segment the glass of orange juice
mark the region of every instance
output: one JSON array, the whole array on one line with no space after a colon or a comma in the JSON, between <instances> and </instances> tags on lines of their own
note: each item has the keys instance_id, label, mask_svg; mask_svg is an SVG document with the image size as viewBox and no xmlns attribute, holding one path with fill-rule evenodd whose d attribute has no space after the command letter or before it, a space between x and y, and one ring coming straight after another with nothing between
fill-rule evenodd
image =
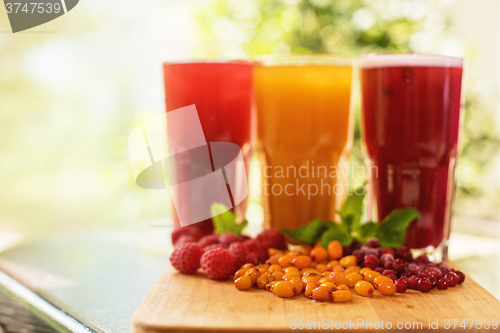
<instances>
[{"instance_id":1,"label":"glass of orange juice","mask_svg":"<svg viewBox=\"0 0 500 333\"><path fill-rule=\"evenodd\" d=\"M335 214L348 190L348 159L352 142L353 118L352 88L353 84L353 59L324 55L296 55L259 58L254 67L254 80L257 117L257 142L259 154L261 184L260 191L263 202L265 227L290 228L298 228L314 219L335 220Z\"/></svg>"}]
</instances>

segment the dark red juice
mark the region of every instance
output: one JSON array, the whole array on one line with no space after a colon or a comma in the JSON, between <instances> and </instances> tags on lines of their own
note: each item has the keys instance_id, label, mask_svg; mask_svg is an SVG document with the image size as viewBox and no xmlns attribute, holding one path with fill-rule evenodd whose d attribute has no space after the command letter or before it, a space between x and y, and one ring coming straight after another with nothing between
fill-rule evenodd
<instances>
[{"instance_id":1,"label":"dark red juice","mask_svg":"<svg viewBox=\"0 0 500 333\"><path fill-rule=\"evenodd\" d=\"M461 103L462 59L436 56L395 55L381 55L362 59L361 66L362 106L364 143L367 151L368 164L370 168L370 187L372 204L376 204L376 218L380 221L394 209L414 206L422 216L408 227L405 244L411 248L424 248L430 246L436 248L448 239L450 215L454 189L454 172L458 151L459 128Z\"/></svg>"}]
</instances>

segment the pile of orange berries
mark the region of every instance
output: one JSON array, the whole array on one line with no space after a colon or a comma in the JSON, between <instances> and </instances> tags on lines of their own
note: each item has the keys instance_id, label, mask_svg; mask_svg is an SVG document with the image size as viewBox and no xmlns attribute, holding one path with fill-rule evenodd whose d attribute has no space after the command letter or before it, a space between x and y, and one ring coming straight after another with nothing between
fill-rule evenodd
<instances>
[{"instance_id":1,"label":"pile of orange berries","mask_svg":"<svg viewBox=\"0 0 500 333\"><path fill-rule=\"evenodd\" d=\"M341 303L351 301L352 295L349 288L354 288L354 292L359 295L368 297L373 295L376 289L383 295L392 295L396 293L396 288L392 279L367 267L361 268L357 265L357 258L353 255L343 256L343 249L341 243L337 241L331 241L326 249L318 245L313 248L309 246L301 246L298 251L283 251L272 248L268 249L269 259L264 263L256 266L250 263L244 264L234 275L234 285L239 290L248 290L254 286L260 289L265 289L272 292L279 297L288 298L303 294L314 301Z\"/></svg>"}]
</instances>

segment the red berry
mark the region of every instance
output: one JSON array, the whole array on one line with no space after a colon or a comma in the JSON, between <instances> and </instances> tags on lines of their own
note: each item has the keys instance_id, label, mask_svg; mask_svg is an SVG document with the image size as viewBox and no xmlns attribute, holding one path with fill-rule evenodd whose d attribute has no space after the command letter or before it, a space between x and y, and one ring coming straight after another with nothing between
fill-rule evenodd
<instances>
[{"instance_id":1,"label":"red berry","mask_svg":"<svg viewBox=\"0 0 500 333\"><path fill-rule=\"evenodd\" d=\"M173 245L174 244L175 244L179 238L183 235L189 235L195 238L196 240L194 241L196 241L202 237L202 235L201 231L197 228L193 226L186 226L184 227L178 228L173 231L171 235Z\"/></svg>"},{"instance_id":2,"label":"red berry","mask_svg":"<svg viewBox=\"0 0 500 333\"><path fill-rule=\"evenodd\" d=\"M215 244L212 244L204 247L203 249L203 253L204 253L210 250L214 249L221 248L225 249L227 247L223 244L219 243Z\"/></svg>"},{"instance_id":3,"label":"red berry","mask_svg":"<svg viewBox=\"0 0 500 333\"><path fill-rule=\"evenodd\" d=\"M381 245L378 239L376 238L371 238L364 244L367 246L373 248L379 248Z\"/></svg>"},{"instance_id":4,"label":"red berry","mask_svg":"<svg viewBox=\"0 0 500 333\"><path fill-rule=\"evenodd\" d=\"M228 246L233 243L237 242L241 242L244 240L241 238L242 237L231 232L227 232L221 235L220 235L218 239L220 243L224 244L227 246Z\"/></svg>"},{"instance_id":5,"label":"red berry","mask_svg":"<svg viewBox=\"0 0 500 333\"><path fill-rule=\"evenodd\" d=\"M407 269L411 274L412 275L417 275L419 273L420 269L418 265L414 263L410 263L407 268Z\"/></svg>"},{"instance_id":6,"label":"red berry","mask_svg":"<svg viewBox=\"0 0 500 333\"><path fill-rule=\"evenodd\" d=\"M381 253L380 260L383 264L384 263L388 261L393 262L395 259L394 255L390 253L383 253L382 255Z\"/></svg>"},{"instance_id":7,"label":"red berry","mask_svg":"<svg viewBox=\"0 0 500 333\"><path fill-rule=\"evenodd\" d=\"M423 278L425 278L429 276L430 275L429 271L425 270L421 270L418 274L418 277Z\"/></svg>"},{"instance_id":8,"label":"red berry","mask_svg":"<svg viewBox=\"0 0 500 333\"><path fill-rule=\"evenodd\" d=\"M247 258L247 253L244 246L241 242L235 242L230 245L228 249L234 256L235 258L235 266L237 270L239 268L246 263L248 263Z\"/></svg>"},{"instance_id":9,"label":"red berry","mask_svg":"<svg viewBox=\"0 0 500 333\"><path fill-rule=\"evenodd\" d=\"M204 253L201 257L201 266L205 272L207 276L211 279L218 280L223 280L228 278L234 273L235 267L235 257L229 250L221 248L217 248L208 251Z\"/></svg>"},{"instance_id":10,"label":"red berry","mask_svg":"<svg viewBox=\"0 0 500 333\"><path fill-rule=\"evenodd\" d=\"M445 277L449 282L449 287L455 287L459 280L459 279L456 273L451 272L447 274L446 273Z\"/></svg>"},{"instance_id":11,"label":"red berry","mask_svg":"<svg viewBox=\"0 0 500 333\"><path fill-rule=\"evenodd\" d=\"M393 270L389 269L385 269L382 274L385 276L392 275L397 275L397 272Z\"/></svg>"},{"instance_id":12,"label":"red berry","mask_svg":"<svg viewBox=\"0 0 500 333\"><path fill-rule=\"evenodd\" d=\"M430 261L426 255L421 255L415 259L416 262L421 263L426 263L424 264L430 263Z\"/></svg>"},{"instance_id":13,"label":"red berry","mask_svg":"<svg viewBox=\"0 0 500 333\"><path fill-rule=\"evenodd\" d=\"M432 285L431 281L427 278L426 279L425 277L420 279L417 285L417 289L423 293L429 292L431 290L432 286Z\"/></svg>"},{"instance_id":14,"label":"red berry","mask_svg":"<svg viewBox=\"0 0 500 333\"><path fill-rule=\"evenodd\" d=\"M197 241L198 240L194 237L186 234L187 235L182 235L178 238L174 244L174 247L177 247L183 245L181 244L190 243L196 243Z\"/></svg>"},{"instance_id":15,"label":"red berry","mask_svg":"<svg viewBox=\"0 0 500 333\"><path fill-rule=\"evenodd\" d=\"M394 260L394 256L395 252L394 250L390 248L385 248L387 249L383 249L381 252L381 255L387 254L391 254L393 257Z\"/></svg>"},{"instance_id":16,"label":"red berry","mask_svg":"<svg viewBox=\"0 0 500 333\"><path fill-rule=\"evenodd\" d=\"M198 242L198 243L202 248L207 246L210 245L219 243L218 238L217 236L213 235L209 235L202 237Z\"/></svg>"},{"instance_id":17,"label":"red berry","mask_svg":"<svg viewBox=\"0 0 500 333\"><path fill-rule=\"evenodd\" d=\"M465 275L464 273L460 271L456 271L455 273L458 277L458 284L459 284L463 283L465 279Z\"/></svg>"},{"instance_id":18,"label":"red berry","mask_svg":"<svg viewBox=\"0 0 500 333\"><path fill-rule=\"evenodd\" d=\"M432 288L435 288L437 285L437 280L433 275L429 275L427 278L431 281Z\"/></svg>"},{"instance_id":19,"label":"red berry","mask_svg":"<svg viewBox=\"0 0 500 333\"><path fill-rule=\"evenodd\" d=\"M438 280L443 276L442 271L437 268L433 267L429 267L428 266L427 271L431 274Z\"/></svg>"},{"instance_id":20,"label":"red berry","mask_svg":"<svg viewBox=\"0 0 500 333\"><path fill-rule=\"evenodd\" d=\"M180 272L184 274L192 274L196 272L200 266L200 259L202 255L202 248L198 244L194 243L185 243L177 247L176 247L170 258L172 266Z\"/></svg>"},{"instance_id":21,"label":"red berry","mask_svg":"<svg viewBox=\"0 0 500 333\"><path fill-rule=\"evenodd\" d=\"M439 279L437 283L437 288L441 290L446 290L448 288L449 280L443 277Z\"/></svg>"},{"instance_id":22,"label":"red berry","mask_svg":"<svg viewBox=\"0 0 500 333\"><path fill-rule=\"evenodd\" d=\"M411 252L407 247L403 246L396 250L395 256L396 258L400 258L406 261L412 261L413 259Z\"/></svg>"},{"instance_id":23,"label":"red berry","mask_svg":"<svg viewBox=\"0 0 500 333\"><path fill-rule=\"evenodd\" d=\"M396 287L398 293L404 293L408 288L408 283L405 279L401 278L397 280L394 283Z\"/></svg>"},{"instance_id":24,"label":"red berry","mask_svg":"<svg viewBox=\"0 0 500 333\"><path fill-rule=\"evenodd\" d=\"M274 228L273 228L262 231L256 238L267 251L268 248L283 249L285 248L285 240L283 236L278 229Z\"/></svg>"},{"instance_id":25,"label":"red berry","mask_svg":"<svg viewBox=\"0 0 500 333\"><path fill-rule=\"evenodd\" d=\"M366 267L368 267L373 270L373 269L377 268L380 264L380 261L378 257L372 254L369 254L364 257L363 265Z\"/></svg>"},{"instance_id":26,"label":"red berry","mask_svg":"<svg viewBox=\"0 0 500 333\"><path fill-rule=\"evenodd\" d=\"M259 262L265 262L268 256L267 254L267 250L261 245L259 241L250 239L243 242L243 246L244 245L247 252L251 252L255 253L256 256Z\"/></svg>"},{"instance_id":27,"label":"red berry","mask_svg":"<svg viewBox=\"0 0 500 333\"><path fill-rule=\"evenodd\" d=\"M383 269L391 270L393 266L393 261L385 261L383 267L385 268Z\"/></svg>"},{"instance_id":28,"label":"red berry","mask_svg":"<svg viewBox=\"0 0 500 333\"><path fill-rule=\"evenodd\" d=\"M256 254L253 252L251 252L246 254L246 263L250 263L256 265L260 264Z\"/></svg>"},{"instance_id":29,"label":"red berry","mask_svg":"<svg viewBox=\"0 0 500 333\"><path fill-rule=\"evenodd\" d=\"M383 273L384 269L383 267L378 267L374 269L376 271L380 273L381 275Z\"/></svg>"},{"instance_id":30,"label":"red berry","mask_svg":"<svg viewBox=\"0 0 500 333\"><path fill-rule=\"evenodd\" d=\"M406 267L405 264L404 260L403 260L399 258L393 262L392 269L399 273L400 273L404 272Z\"/></svg>"},{"instance_id":31,"label":"red berry","mask_svg":"<svg viewBox=\"0 0 500 333\"><path fill-rule=\"evenodd\" d=\"M359 263L363 262L363 261L366 254L365 251L359 250L354 250L353 252L352 250L352 255L356 256L358 264Z\"/></svg>"},{"instance_id":32,"label":"red berry","mask_svg":"<svg viewBox=\"0 0 500 333\"><path fill-rule=\"evenodd\" d=\"M343 248L343 256L351 255L353 250L352 249L350 246L346 246L344 247Z\"/></svg>"},{"instance_id":33,"label":"red berry","mask_svg":"<svg viewBox=\"0 0 500 333\"><path fill-rule=\"evenodd\" d=\"M408 280L408 288L416 290L417 288L418 283L420 279L417 275L412 275Z\"/></svg>"}]
</instances>

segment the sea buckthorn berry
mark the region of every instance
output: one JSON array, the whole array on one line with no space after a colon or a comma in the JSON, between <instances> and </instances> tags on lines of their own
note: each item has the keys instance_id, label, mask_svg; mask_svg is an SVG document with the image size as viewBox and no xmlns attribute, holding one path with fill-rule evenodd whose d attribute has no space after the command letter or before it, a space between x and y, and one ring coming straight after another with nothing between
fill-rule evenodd
<instances>
[{"instance_id":1,"label":"sea buckthorn berry","mask_svg":"<svg viewBox=\"0 0 500 333\"><path fill-rule=\"evenodd\" d=\"M341 264L340 263L338 260L332 260L327 263L327 268L331 270L336 266Z\"/></svg>"},{"instance_id":2,"label":"sea buckthorn berry","mask_svg":"<svg viewBox=\"0 0 500 333\"><path fill-rule=\"evenodd\" d=\"M266 285L266 290L271 291L269 292L273 292L274 285L278 282L280 281L272 281L270 282Z\"/></svg>"},{"instance_id":3,"label":"sea buckthorn berry","mask_svg":"<svg viewBox=\"0 0 500 333\"><path fill-rule=\"evenodd\" d=\"M275 284L274 283L273 291L276 296L284 298L289 298L295 296L294 288L294 284L292 282L286 281L279 281Z\"/></svg>"},{"instance_id":4,"label":"sea buckthorn berry","mask_svg":"<svg viewBox=\"0 0 500 333\"><path fill-rule=\"evenodd\" d=\"M355 287L356 283L359 281L363 280L363 276L361 274L357 273L349 273L351 274L347 274L346 277L348 281L347 285L352 288L353 287Z\"/></svg>"},{"instance_id":5,"label":"sea buckthorn berry","mask_svg":"<svg viewBox=\"0 0 500 333\"><path fill-rule=\"evenodd\" d=\"M331 278L327 277L323 277L318 281L321 285L321 283L329 282L333 282Z\"/></svg>"},{"instance_id":6,"label":"sea buckthorn berry","mask_svg":"<svg viewBox=\"0 0 500 333\"><path fill-rule=\"evenodd\" d=\"M238 278L234 281L235 287L239 290L247 290L251 288L253 284L250 277L247 275L245 275Z\"/></svg>"},{"instance_id":7,"label":"sea buckthorn berry","mask_svg":"<svg viewBox=\"0 0 500 333\"><path fill-rule=\"evenodd\" d=\"M337 289L335 284L331 282L324 282L326 283L321 283L320 286L325 287L327 287L328 288L330 293L335 290Z\"/></svg>"},{"instance_id":8,"label":"sea buckthorn berry","mask_svg":"<svg viewBox=\"0 0 500 333\"><path fill-rule=\"evenodd\" d=\"M309 255L311 250L311 246L309 245L301 245L299 248L298 252L302 255Z\"/></svg>"},{"instance_id":9,"label":"sea buckthorn berry","mask_svg":"<svg viewBox=\"0 0 500 333\"><path fill-rule=\"evenodd\" d=\"M348 285L349 281L346 276L343 272L334 272L329 276L332 281L338 285L343 284Z\"/></svg>"},{"instance_id":10,"label":"sea buckthorn berry","mask_svg":"<svg viewBox=\"0 0 500 333\"><path fill-rule=\"evenodd\" d=\"M311 297L312 295L312 291L316 288L318 287L316 283L308 283L305 288L304 295L307 297Z\"/></svg>"},{"instance_id":11,"label":"sea buckthorn berry","mask_svg":"<svg viewBox=\"0 0 500 333\"><path fill-rule=\"evenodd\" d=\"M274 264L269 267L269 272L272 273L276 272L277 271L281 272L282 270L281 266L276 264Z\"/></svg>"},{"instance_id":12,"label":"sea buckthorn berry","mask_svg":"<svg viewBox=\"0 0 500 333\"><path fill-rule=\"evenodd\" d=\"M303 269L300 270L301 275L303 275L308 272L313 272L317 274L320 274L320 272L314 268L310 267Z\"/></svg>"},{"instance_id":13,"label":"sea buckthorn berry","mask_svg":"<svg viewBox=\"0 0 500 333\"><path fill-rule=\"evenodd\" d=\"M261 274L262 274L268 271L268 268L264 267L258 267L257 269L260 273Z\"/></svg>"},{"instance_id":14,"label":"sea buckthorn berry","mask_svg":"<svg viewBox=\"0 0 500 333\"><path fill-rule=\"evenodd\" d=\"M372 296L374 292L374 288L372 284L369 282L365 281L361 280L363 281L358 281L355 285L354 289L355 289L356 294L367 297Z\"/></svg>"},{"instance_id":15,"label":"sea buckthorn berry","mask_svg":"<svg viewBox=\"0 0 500 333\"><path fill-rule=\"evenodd\" d=\"M288 267L287 267L281 270L284 272L287 273L295 272L299 274L300 276L300 272L296 267L290 266Z\"/></svg>"},{"instance_id":16,"label":"sea buckthorn berry","mask_svg":"<svg viewBox=\"0 0 500 333\"><path fill-rule=\"evenodd\" d=\"M283 255L283 251L278 249L272 248L268 248L268 256L271 257L277 254Z\"/></svg>"},{"instance_id":17,"label":"sea buckthorn berry","mask_svg":"<svg viewBox=\"0 0 500 333\"><path fill-rule=\"evenodd\" d=\"M458 276L454 272L450 272L446 274L445 277L449 281L448 286L451 287L455 287L459 280Z\"/></svg>"},{"instance_id":18,"label":"sea buckthorn berry","mask_svg":"<svg viewBox=\"0 0 500 333\"><path fill-rule=\"evenodd\" d=\"M326 264L317 264L315 267L318 271L322 273L328 270L328 269Z\"/></svg>"},{"instance_id":19,"label":"sea buckthorn berry","mask_svg":"<svg viewBox=\"0 0 500 333\"><path fill-rule=\"evenodd\" d=\"M322 277L328 277L330 276L332 272L330 271L325 271L321 273Z\"/></svg>"},{"instance_id":20,"label":"sea buckthorn berry","mask_svg":"<svg viewBox=\"0 0 500 333\"><path fill-rule=\"evenodd\" d=\"M389 295L394 295L396 292L396 287L393 282L383 281L378 285L378 289L381 294L384 295L388 296Z\"/></svg>"},{"instance_id":21,"label":"sea buckthorn berry","mask_svg":"<svg viewBox=\"0 0 500 333\"><path fill-rule=\"evenodd\" d=\"M431 281L427 278L423 277L425 278L420 278L420 279L417 285L417 289L423 293L429 292L431 290L432 286L432 285Z\"/></svg>"},{"instance_id":22,"label":"sea buckthorn berry","mask_svg":"<svg viewBox=\"0 0 500 333\"><path fill-rule=\"evenodd\" d=\"M292 265L292 262L295 257L297 257L297 255L289 253L284 255L279 258L278 263L282 268L287 267Z\"/></svg>"},{"instance_id":23,"label":"sea buckthorn berry","mask_svg":"<svg viewBox=\"0 0 500 333\"><path fill-rule=\"evenodd\" d=\"M327 260L328 256L328 252L325 248L321 247L316 247L312 249L310 253L310 257L315 261L320 262Z\"/></svg>"},{"instance_id":24,"label":"sea buckthorn berry","mask_svg":"<svg viewBox=\"0 0 500 333\"><path fill-rule=\"evenodd\" d=\"M345 270L346 269L342 266L340 265L336 265L338 266L333 267L332 271L335 272L344 272Z\"/></svg>"},{"instance_id":25,"label":"sea buckthorn berry","mask_svg":"<svg viewBox=\"0 0 500 333\"><path fill-rule=\"evenodd\" d=\"M355 272L360 273L358 272L362 269L358 266L351 266L347 268L343 271L347 274Z\"/></svg>"},{"instance_id":26,"label":"sea buckthorn berry","mask_svg":"<svg viewBox=\"0 0 500 333\"><path fill-rule=\"evenodd\" d=\"M259 289L263 289L267 287L265 286L273 280L273 278L272 273L266 272L259 276L256 281L256 285Z\"/></svg>"},{"instance_id":27,"label":"sea buckthorn berry","mask_svg":"<svg viewBox=\"0 0 500 333\"><path fill-rule=\"evenodd\" d=\"M443 277L439 279L437 283L437 288L441 290L445 290L447 289L449 284L449 280L447 278Z\"/></svg>"},{"instance_id":28,"label":"sea buckthorn berry","mask_svg":"<svg viewBox=\"0 0 500 333\"><path fill-rule=\"evenodd\" d=\"M396 287L398 293L404 293L408 288L408 284L407 280L401 278L397 280L394 283Z\"/></svg>"},{"instance_id":29,"label":"sea buckthorn berry","mask_svg":"<svg viewBox=\"0 0 500 333\"><path fill-rule=\"evenodd\" d=\"M363 275L368 271L370 271L372 270L368 267L365 267L359 270L361 271L357 272Z\"/></svg>"},{"instance_id":30,"label":"sea buckthorn berry","mask_svg":"<svg viewBox=\"0 0 500 333\"><path fill-rule=\"evenodd\" d=\"M256 282L257 278L261 275L257 268L253 267L251 268L244 274L250 277L252 282L252 285Z\"/></svg>"},{"instance_id":31,"label":"sea buckthorn berry","mask_svg":"<svg viewBox=\"0 0 500 333\"><path fill-rule=\"evenodd\" d=\"M455 273L458 277L459 281L458 279L458 284L462 284L464 282L465 278L465 274L463 272L459 271L455 271Z\"/></svg>"},{"instance_id":32,"label":"sea buckthorn berry","mask_svg":"<svg viewBox=\"0 0 500 333\"><path fill-rule=\"evenodd\" d=\"M329 302L331 299L330 291L328 287L323 286L319 286L312 290L312 298L314 301L323 302Z\"/></svg>"},{"instance_id":33,"label":"sea buckthorn berry","mask_svg":"<svg viewBox=\"0 0 500 333\"><path fill-rule=\"evenodd\" d=\"M342 244L338 241L334 240L330 242L327 247L328 257L329 255L330 260L333 260L342 258L343 254L343 249Z\"/></svg>"},{"instance_id":34,"label":"sea buckthorn berry","mask_svg":"<svg viewBox=\"0 0 500 333\"><path fill-rule=\"evenodd\" d=\"M239 270L235 272L233 279L234 280L238 279L238 278L243 276L246 273L247 269L239 269Z\"/></svg>"},{"instance_id":35,"label":"sea buckthorn berry","mask_svg":"<svg viewBox=\"0 0 500 333\"><path fill-rule=\"evenodd\" d=\"M295 295L300 295L298 294L302 293L304 286L304 284L300 278L294 278L289 281L294 285L294 291Z\"/></svg>"},{"instance_id":36,"label":"sea buckthorn berry","mask_svg":"<svg viewBox=\"0 0 500 333\"><path fill-rule=\"evenodd\" d=\"M285 274L281 271L275 271L273 274L274 281L275 280L282 280Z\"/></svg>"},{"instance_id":37,"label":"sea buckthorn berry","mask_svg":"<svg viewBox=\"0 0 500 333\"><path fill-rule=\"evenodd\" d=\"M310 256L301 255L294 258L292 261L293 266L297 268L298 269L302 269L310 267L312 261Z\"/></svg>"},{"instance_id":38,"label":"sea buckthorn berry","mask_svg":"<svg viewBox=\"0 0 500 333\"><path fill-rule=\"evenodd\" d=\"M335 290L337 291L333 291L331 295L334 303L341 303L350 302L352 299L352 295L350 291L348 290Z\"/></svg>"},{"instance_id":39,"label":"sea buckthorn berry","mask_svg":"<svg viewBox=\"0 0 500 333\"><path fill-rule=\"evenodd\" d=\"M244 269L247 270L251 268L255 267L255 265L250 263L246 263L248 264L244 264L243 267L242 265L240 269Z\"/></svg>"},{"instance_id":40,"label":"sea buckthorn berry","mask_svg":"<svg viewBox=\"0 0 500 333\"><path fill-rule=\"evenodd\" d=\"M346 256L340 259L340 264L344 267L356 266L357 264L357 260L356 256L352 255L348 255L350 256Z\"/></svg>"},{"instance_id":41,"label":"sea buckthorn berry","mask_svg":"<svg viewBox=\"0 0 500 333\"><path fill-rule=\"evenodd\" d=\"M344 284L339 284L341 285L337 285L337 290L349 290L349 287L348 286Z\"/></svg>"},{"instance_id":42,"label":"sea buckthorn berry","mask_svg":"<svg viewBox=\"0 0 500 333\"><path fill-rule=\"evenodd\" d=\"M287 254L290 254L296 256L302 255L301 252L297 251L288 251Z\"/></svg>"},{"instance_id":43,"label":"sea buckthorn berry","mask_svg":"<svg viewBox=\"0 0 500 333\"><path fill-rule=\"evenodd\" d=\"M307 272L303 274L302 277L308 277L306 276L312 277L318 281L322 278L321 274L320 274L316 272Z\"/></svg>"},{"instance_id":44,"label":"sea buckthorn berry","mask_svg":"<svg viewBox=\"0 0 500 333\"><path fill-rule=\"evenodd\" d=\"M272 256L270 256L270 258L266 260L266 264L267 263L271 265L278 265L279 260L282 256L282 254L276 254Z\"/></svg>"},{"instance_id":45,"label":"sea buckthorn berry","mask_svg":"<svg viewBox=\"0 0 500 333\"><path fill-rule=\"evenodd\" d=\"M256 267L258 268L264 268L269 269L270 265L268 264L261 264Z\"/></svg>"},{"instance_id":46,"label":"sea buckthorn berry","mask_svg":"<svg viewBox=\"0 0 500 333\"><path fill-rule=\"evenodd\" d=\"M300 279L305 283L303 284L313 283L317 285L318 284L318 280L315 277L311 276L304 276Z\"/></svg>"},{"instance_id":47,"label":"sea buckthorn berry","mask_svg":"<svg viewBox=\"0 0 500 333\"><path fill-rule=\"evenodd\" d=\"M381 276L383 275L378 272L374 271L367 271L364 276L364 280L369 282L373 282L376 277Z\"/></svg>"},{"instance_id":48,"label":"sea buckthorn berry","mask_svg":"<svg viewBox=\"0 0 500 333\"><path fill-rule=\"evenodd\" d=\"M281 278L284 280L289 281L294 278L299 278L300 280L300 273L296 272L289 272L291 273L287 273Z\"/></svg>"},{"instance_id":49,"label":"sea buckthorn berry","mask_svg":"<svg viewBox=\"0 0 500 333\"><path fill-rule=\"evenodd\" d=\"M381 275L376 277L375 277L373 281L374 286L377 288L380 283L384 281L391 282L392 284L393 280L391 278Z\"/></svg>"}]
</instances>

